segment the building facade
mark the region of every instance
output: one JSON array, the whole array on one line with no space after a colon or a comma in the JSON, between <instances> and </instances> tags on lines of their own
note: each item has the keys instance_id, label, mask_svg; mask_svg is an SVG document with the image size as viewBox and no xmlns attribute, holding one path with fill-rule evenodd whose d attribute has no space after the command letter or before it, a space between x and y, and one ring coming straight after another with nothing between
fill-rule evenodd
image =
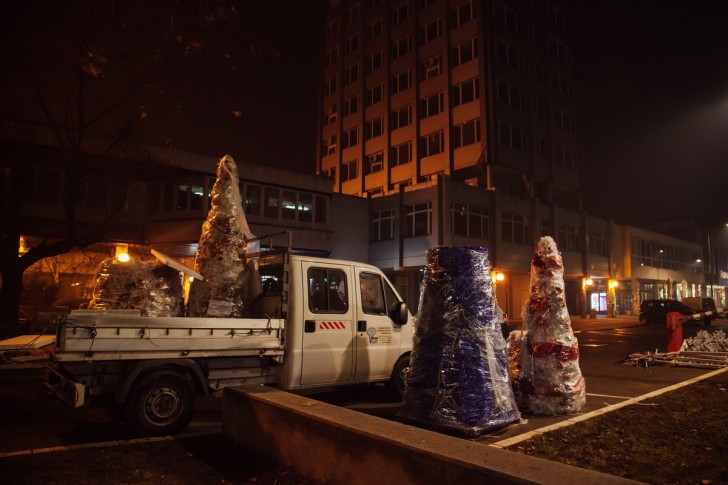
<instances>
[{"instance_id":1,"label":"building facade","mask_svg":"<svg viewBox=\"0 0 728 485\"><path fill-rule=\"evenodd\" d=\"M442 173L480 188L497 188L508 195L535 195L541 200L576 208L581 206L581 187L577 151L572 79L572 61L568 41L567 15L552 1L424 0L334 0L328 2L322 76L320 140L317 170L334 178L335 191L359 196L389 194L404 186L416 186Z\"/></svg>"}]
</instances>

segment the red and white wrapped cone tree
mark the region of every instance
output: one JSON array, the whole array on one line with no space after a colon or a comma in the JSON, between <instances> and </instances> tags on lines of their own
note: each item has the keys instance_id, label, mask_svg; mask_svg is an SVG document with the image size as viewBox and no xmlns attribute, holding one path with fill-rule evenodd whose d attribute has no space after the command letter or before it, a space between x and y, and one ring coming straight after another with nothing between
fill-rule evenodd
<instances>
[{"instance_id":1,"label":"red and white wrapped cone tree","mask_svg":"<svg viewBox=\"0 0 728 485\"><path fill-rule=\"evenodd\" d=\"M524 413L548 415L559 415L577 413L585 405L585 383L579 365L579 355L578 342L573 332L564 294L563 263L555 242L550 236L540 238L532 261L530 298L524 312L523 333L520 342L520 372L518 377L517 396L520 408Z\"/></svg>"}]
</instances>

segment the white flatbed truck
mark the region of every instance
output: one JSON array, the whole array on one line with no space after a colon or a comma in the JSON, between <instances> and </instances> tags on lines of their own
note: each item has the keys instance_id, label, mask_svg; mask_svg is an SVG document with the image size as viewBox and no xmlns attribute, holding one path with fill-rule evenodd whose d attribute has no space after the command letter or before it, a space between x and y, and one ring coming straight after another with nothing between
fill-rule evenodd
<instances>
[{"instance_id":1,"label":"white flatbed truck","mask_svg":"<svg viewBox=\"0 0 728 485\"><path fill-rule=\"evenodd\" d=\"M258 261L264 292L250 308L256 318L142 317L137 310L75 310L59 323L52 359L54 364L48 374L46 384L51 391L73 407L82 406L91 396L112 395L114 402L123 404L127 420L140 432L146 434L170 434L182 430L192 418L195 396L210 394L227 386L253 383L275 385L284 390L298 390L351 384L385 382L401 397L412 345L413 318L404 302L380 269L361 263L291 254L290 249L277 252L262 253Z\"/></svg>"}]
</instances>

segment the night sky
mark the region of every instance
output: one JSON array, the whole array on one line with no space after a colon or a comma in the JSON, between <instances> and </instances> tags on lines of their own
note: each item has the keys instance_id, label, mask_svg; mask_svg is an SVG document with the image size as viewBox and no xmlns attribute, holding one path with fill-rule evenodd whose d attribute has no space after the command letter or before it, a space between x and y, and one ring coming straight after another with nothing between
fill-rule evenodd
<instances>
[{"instance_id":1,"label":"night sky","mask_svg":"<svg viewBox=\"0 0 728 485\"><path fill-rule=\"evenodd\" d=\"M702 223L728 223L728 27L728 3L720 0L641 0L637 1L573 0L572 5L572 36L577 87L577 116L581 163L586 174L585 204L590 213L613 217L619 222L649 226L657 222L693 217Z\"/></svg>"}]
</instances>

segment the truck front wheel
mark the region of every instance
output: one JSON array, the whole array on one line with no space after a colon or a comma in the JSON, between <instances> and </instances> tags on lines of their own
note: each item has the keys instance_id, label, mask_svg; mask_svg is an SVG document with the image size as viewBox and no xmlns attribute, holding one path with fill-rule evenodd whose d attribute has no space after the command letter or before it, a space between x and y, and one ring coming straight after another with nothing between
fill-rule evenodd
<instances>
[{"instance_id":1,"label":"truck front wheel","mask_svg":"<svg viewBox=\"0 0 728 485\"><path fill-rule=\"evenodd\" d=\"M405 392L407 375L409 371L410 359L409 354L401 357L395 364L388 386L390 390L397 399L402 400Z\"/></svg>"},{"instance_id":2,"label":"truck front wheel","mask_svg":"<svg viewBox=\"0 0 728 485\"><path fill-rule=\"evenodd\" d=\"M183 429L190 421L193 413L194 397L194 389L189 380L179 373L172 371L160 371L145 376L133 389L126 404L127 418L134 428L139 432L146 435L160 435L173 434Z\"/></svg>"}]
</instances>

